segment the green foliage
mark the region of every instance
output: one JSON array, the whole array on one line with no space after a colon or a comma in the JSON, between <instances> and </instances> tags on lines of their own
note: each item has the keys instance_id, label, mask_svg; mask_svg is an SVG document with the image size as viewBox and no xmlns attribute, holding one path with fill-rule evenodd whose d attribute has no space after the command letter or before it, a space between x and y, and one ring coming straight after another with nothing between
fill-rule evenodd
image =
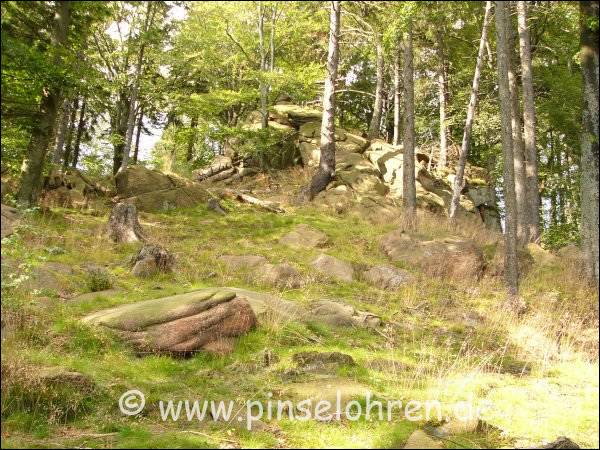
<instances>
[{"instance_id":1,"label":"green foliage","mask_svg":"<svg viewBox=\"0 0 600 450\"><path fill-rule=\"evenodd\" d=\"M113 280L112 276L106 269L99 267L92 267L86 271L86 285L90 292L96 292L105 290L110 289L113 285Z\"/></svg>"}]
</instances>

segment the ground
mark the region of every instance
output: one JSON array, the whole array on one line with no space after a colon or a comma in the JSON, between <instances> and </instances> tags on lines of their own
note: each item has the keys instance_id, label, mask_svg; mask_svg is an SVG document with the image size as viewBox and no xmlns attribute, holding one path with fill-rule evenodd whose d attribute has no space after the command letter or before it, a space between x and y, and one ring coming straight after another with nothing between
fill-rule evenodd
<instances>
[{"instance_id":1,"label":"ground","mask_svg":"<svg viewBox=\"0 0 600 450\"><path fill-rule=\"evenodd\" d=\"M229 214L222 216L204 206L140 215L140 224L153 239L174 253L177 261L174 273L139 280L131 274L128 262L142 244L111 244L102 234L109 213L67 209L28 212L12 235L3 240L2 353L2 447L200 447L316 447L401 448L415 429L431 429L438 423L411 422L399 417L386 421L317 421L265 420L251 432L236 423L161 421L156 406L159 400L182 399L235 400L277 398L304 398L336 388L354 395L357 390L368 389L379 399L421 400L436 399L445 404L470 399L478 404L491 401L482 418L486 426L455 433L438 441L447 448L519 446L538 445L564 435L585 447L598 447L597 293L583 285L567 262L554 258L532 266L522 280L521 291L529 310L520 317L506 312L502 279L488 275L477 282L431 278L405 262L395 265L414 274L412 281L393 293L360 282L333 281L315 272L310 263L323 249L295 250L277 242L297 224L308 224L329 236L328 254L358 264L391 264L379 248L379 237L399 227L397 223L373 224L369 221L326 213L311 206L288 206L284 214L269 213L248 205L225 201ZM183 358L137 354L106 330L82 324L81 317L107 307L215 286L233 286L272 293L304 305L319 299L337 299L380 316L385 325L379 329L335 328L316 323L267 322L237 340L233 353L223 356L199 353ZM305 285L296 289L279 289L259 282L255 274L227 270L217 259L224 254L264 255L271 263L289 262L301 272ZM475 240L491 262L497 241L475 229L450 227L444 218L422 213L419 233L425 238L456 236ZM357 365L339 367L328 375L294 372L293 354L303 351L335 351L350 355ZM134 388L146 393L146 412L131 418L120 413L117 402L122 393ZM86 383L40 384L40 374L47 370L81 373ZM27 284L43 267L59 268L52 289ZM83 271L69 272L63 268L91 265L106 268L106 279L92 279ZM76 295L99 289L112 288L103 294ZM274 355L271 364L264 364L266 354Z\"/></svg>"}]
</instances>

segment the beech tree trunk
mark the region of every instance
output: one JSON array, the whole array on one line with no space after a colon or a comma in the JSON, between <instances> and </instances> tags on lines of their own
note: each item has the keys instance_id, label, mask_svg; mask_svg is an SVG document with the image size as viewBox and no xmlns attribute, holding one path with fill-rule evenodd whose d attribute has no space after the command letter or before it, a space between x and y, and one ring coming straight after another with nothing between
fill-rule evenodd
<instances>
[{"instance_id":1,"label":"beech tree trunk","mask_svg":"<svg viewBox=\"0 0 600 450\"><path fill-rule=\"evenodd\" d=\"M407 30L404 40L403 64L404 98L404 129L403 176L403 205L407 220L407 224L412 225L416 217L416 196L415 173L415 128L414 105L413 54L412 29L412 21L409 21Z\"/></svg>"},{"instance_id":2,"label":"beech tree trunk","mask_svg":"<svg viewBox=\"0 0 600 450\"><path fill-rule=\"evenodd\" d=\"M57 111L61 102L61 86L57 84L44 88L38 112L37 119L34 123L27 149L26 155L23 161L21 171L21 184L17 193L17 205L28 207L36 205L41 188L43 167L50 141L54 133ZM66 44L71 11L71 3L66 1L60 1L55 4L54 22L51 37L51 46L60 47ZM57 56L55 63L58 65L62 64L61 56Z\"/></svg>"},{"instance_id":3,"label":"beech tree trunk","mask_svg":"<svg viewBox=\"0 0 600 450\"><path fill-rule=\"evenodd\" d=\"M196 139L196 128L198 124L198 117L194 115L191 119L190 127L191 131L190 137L188 142L187 147L186 161L191 161L193 157L193 149Z\"/></svg>"},{"instance_id":4,"label":"beech tree trunk","mask_svg":"<svg viewBox=\"0 0 600 450\"><path fill-rule=\"evenodd\" d=\"M443 38L441 32L437 31L438 54L439 60L438 83L439 120L440 122L439 130L440 148L440 154L438 164L438 168L444 168L447 164L447 134L446 117L447 95L447 71L445 55L443 44Z\"/></svg>"},{"instance_id":5,"label":"beech tree trunk","mask_svg":"<svg viewBox=\"0 0 600 450\"><path fill-rule=\"evenodd\" d=\"M514 298L518 293L517 231L517 201L515 193L515 171L513 150L512 111L512 103L509 79L509 72L510 60L512 51L510 46L509 5L503 1L496 1L496 14L497 58L499 94L502 130L501 134L504 162L503 174L505 209L505 268L504 272L509 296Z\"/></svg>"},{"instance_id":6,"label":"beech tree trunk","mask_svg":"<svg viewBox=\"0 0 600 450\"><path fill-rule=\"evenodd\" d=\"M77 166L80 154L80 149L81 141L83 134L85 130L85 118L87 102L87 99L84 97L80 110L80 114L79 119L76 136L71 165L74 169Z\"/></svg>"},{"instance_id":7,"label":"beech tree trunk","mask_svg":"<svg viewBox=\"0 0 600 450\"><path fill-rule=\"evenodd\" d=\"M373 139L379 137L380 133L383 99L384 77L384 54L383 43L380 35L375 31L376 51L376 84L375 97L373 107L373 113L368 132L369 139Z\"/></svg>"},{"instance_id":8,"label":"beech tree trunk","mask_svg":"<svg viewBox=\"0 0 600 450\"><path fill-rule=\"evenodd\" d=\"M533 84L530 37L527 21L527 7L525 1L517 1L518 21L519 45L520 53L524 111L523 115L524 129L525 162L527 201L527 223L529 240L534 242L540 238L539 216L540 200L538 184L538 162L535 131L536 125L536 117Z\"/></svg>"},{"instance_id":9,"label":"beech tree trunk","mask_svg":"<svg viewBox=\"0 0 600 450\"><path fill-rule=\"evenodd\" d=\"M75 131L75 123L77 118L77 114L79 107L79 99L75 98L72 105L67 134L65 140L65 149L63 157L63 169L67 168L71 159L71 155L73 146L73 135Z\"/></svg>"},{"instance_id":10,"label":"beech tree trunk","mask_svg":"<svg viewBox=\"0 0 600 450\"><path fill-rule=\"evenodd\" d=\"M136 138L133 156L133 162L135 165L138 161L139 151L139 146L141 134L143 126L144 109L145 108L141 107L138 115L138 119L136 129Z\"/></svg>"},{"instance_id":11,"label":"beech tree trunk","mask_svg":"<svg viewBox=\"0 0 600 450\"><path fill-rule=\"evenodd\" d=\"M460 196L465 184L464 179L464 175L467 158L471 142L471 133L475 117L481 73L484 57L485 47L491 14L492 2L488 0L486 3L481 36L475 69L465 125L463 133L463 137L453 185L453 193L449 210L449 218L454 218L459 204Z\"/></svg>"},{"instance_id":12,"label":"beech tree trunk","mask_svg":"<svg viewBox=\"0 0 600 450\"><path fill-rule=\"evenodd\" d=\"M138 58L136 66L135 77L131 90L131 95L129 112L127 122L127 129L121 164L119 171L125 170L129 164L131 145L133 137L133 132L135 124L135 119L137 108L137 101L139 90L139 79L141 75L145 46L145 42L142 42L138 54ZM144 26L142 32L142 36L148 31L149 26L153 19L153 2L147 2L147 8Z\"/></svg>"},{"instance_id":13,"label":"beech tree trunk","mask_svg":"<svg viewBox=\"0 0 600 450\"><path fill-rule=\"evenodd\" d=\"M511 102L513 145L514 173L515 181L515 190L517 205L517 238L519 246L524 246L528 241L528 223L526 178L524 148L521 115L519 101L519 91L516 73L517 64L515 51L514 32L510 18L510 8L507 13L509 15L509 19L506 23L508 34L509 52L510 50L508 71Z\"/></svg>"},{"instance_id":14,"label":"beech tree trunk","mask_svg":"<svg viewBox=\"0 0 600 450\"><path fill-rule=\"evenodd\" d=\"M64 99L62 107L58 117L59 129L57 130L56 137L55 147L52 160L53 164L60 165L63 156L65 139L67 132L69 124L70 113L71 103L69 99Z\"/></svg>"},{"instance_id":15,"label":"beech tree trunk","mask_svg":"<svg viewBox=\"0 0 600 450\"><path fill-rule=\"evenodd\" d=\"M581 222L582 246L585 257L587 276L597 287L599 280L599 152L599 122L598 118L599 100L599 61L598 42L599 36L597 24L599 9L599 1L580 1L580 23L581 61L583 80L583 126L581 144ZM595 28L593 24L594 18L596 22Z\"/></svg>"},{"instance_id":16,"label":"beech tree trunk","mask_svg":"<svg viewBox=\"0 0 600 450\"><path fill-rule=\"evenodd\" d=\"M258 1L258 27L259 41L260 69L262 75L267 71L266 52L264 34L264 10L262 1ZM260 102L261 124L261 128L266 129L268 126L268 112L267 107L268 87L266 82L262 78L259 82Z\"/></svg>"},{"instance_id":17,"label":"beech tree trunk","mask_svg":"<svg viewBox=\"0 0 600 450\"><path fill-rule=\"evenodd\" d=\"M308 196L311 201L320 191L324 190L335 175L335 84L337 76L339 53L339 38L340 16L341 10L340 1L331 1L330 6L330 18L328 51L327 70L327 76L325 80L323 96L323 112L320 136L320 160L319 167L312 179L308 191Z\"/></svg>"},{"instance_id":18,"label":"beech tree trunk","mask_svg":"<svg viewBox=\"0 0 600 450\"><path fill-rule=\"evenodd\" d=\"M400 55L399 49L397 49L394 59L394 117L393 124L394 128L393 133L393 145L400 145L401 133L401 78Z\"/></svg>"}]
</instances>

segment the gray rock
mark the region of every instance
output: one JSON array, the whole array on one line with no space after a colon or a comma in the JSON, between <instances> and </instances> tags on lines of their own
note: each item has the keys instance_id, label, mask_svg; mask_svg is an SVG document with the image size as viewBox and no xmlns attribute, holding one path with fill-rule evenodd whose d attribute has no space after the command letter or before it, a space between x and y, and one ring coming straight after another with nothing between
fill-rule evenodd
<instances>
[{"instance_id":1,"label":"gray rock","mask_svg":"<svg viewBox=\"0 0 600 450\"><path fill-rule=\"evenodd\" d=\"M344 303L327 300L323 300L313 303L307 317L311 320L320 322L335 326L344 326L348 327L353 326L371 328L375 328L381 326L381 320L377 315L363 311L358 311L350 305Z\"/></svg>"},{"instance_id":2,"label":"gray rock","mask_svg":"<svg viewBox=\"0 0 600 450\"><path fill-rule=\"evenodd\" d=\"M297 288L301 286L302 282L301 275L294 267L287 263L280 264L266 264L262 266L260 279L267 283L282 288Z\"/></svg>"},{"instance_id":3,"label":"gray rock","mask_svg":"<svg viewBox=\"0 0 600 450\"><path fill-rule=\"evenodd\" d=\"M254 269L264 265L267 263L267 259L265 257L258 255L224 255L218 258L229 268L233 270L243 270Z\"/></svg>"},{"instance_id":4,"label":"gray rock","mask_svg":"<svg viewBox=\"0 0 600 450\"><path fill-rule=\"evenodd\" d=\"M6 205L2 204L1 207L0 237L1 238L8 236L14 232L14 228L17 222L19 215L16 209Z\"/></svg>"},{"instance_id":5,"label":"gray rock","mask_svg":"<svg viewBox=\"0 0 600 450\"><path fill-rule=\"evenodd\" d=\"M279 241L282 244L296 249L311 248L318 248L326 246L328 242L328 238L326 234L305 224L299 224L290 232L284 235Z\"/></svg>"},{"instance_id":6,"label":"gray rock","mask_svg":"<svg viewBox=\"0 0 600 450\"><path fill-rule=\"evenodd\" d=\"M362 273L362 278L367 282L381 289L390 290L396 290L411 280L412 276L408 271L402 270L390 265L377 265Z\"/></svg>"},{"instance_id":7,"label":"gray rock","mask_svg":"<svg viewBox=\"0 0 600 450\"><path fill-rule=\"evenodd\" d=\"M445 447L439 442L433 439L427 435L424 431L420 430L415 430L409 437L407 441L404 446L405 449L441 449Z\"/></svg>"},{"instance_id":8,"label":"gray rock","mask_svg":"<svg viewBox=\"0 0 600 450\"><path fill-rule=\"evenodd\" d=\"M338 352L314 352L302 352L294 354L292 359L297 365L301 369L305 372L328 373L339 367L346 366L352 366L357 365L350 355Z\"/></svg>"},{"instance_id":9,"label":"gray rock","mask_svg":"<svg viewBox=\"0 0 600 450\"><path fill-rule=\"evenodd\" d=\"M320 254L312 263L312 266L321 273L327 276L341 281L350 282L354 280L354 268L350 263L340 260L332 256L324 254Z\"/></svg>"}]
</instances>

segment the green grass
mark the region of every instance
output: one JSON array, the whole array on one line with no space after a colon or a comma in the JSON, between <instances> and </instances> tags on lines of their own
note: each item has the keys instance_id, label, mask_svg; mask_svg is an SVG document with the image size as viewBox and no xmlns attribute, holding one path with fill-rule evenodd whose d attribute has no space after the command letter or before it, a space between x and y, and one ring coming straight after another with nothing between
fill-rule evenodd
<instances>
[{"instance_id":1,"label":"green grass","mask_svg":"<svg viewBox=\"0 0 600 450\"><path fill-rule=\"evenodd\" d=\"M175 273L141 280L130 275L128 262L140 244L110 244L101 234L107 217L60 209L48 214L34 214L2 245L2 257L23 264L27 277L50 261L78 268L90 263L103 266L118 292L77 299L76 295L92 291L83 270L61 281L69 293L27 289L25 281L2 284L2 321L10 330L2 346L2 368L18 363L27 368L53 367L83 373L99 388L82 396L81 407L52 424L47 419L54 397L39 397L37 410L27 407L32 391L28 373L13 390L2 391L3 447L77 446L138 448L173 447L206 448L234 442L245 447L391 447L403 445L412 431L425 425L398 419L392 422L301 422L284 419L260 431L248 432L242 427L218 423L161 422L155 407L161 399L232 399L239 403L271 393L284 393L295 383L309 383L317 379L312 375L287 376L295 366L291 356L300 351L338 351L352 355L358 366L338 368L331 376L365 387L385 399L420 400L435 398L447 404L473 395L476 400L494 400L496 409L484 418L499 430L467 433L443 442L448 447L509 445L519 439L535 444L565 434L583 445L598 446L598 363L570 341L559 349L552 345L556 330L550 326L565 309L576 314L590 309L590 292L568 278L568 274L558 266L534 266L521 285L532 312L522 319L511 318L498 309L503 295L501 280L487 279L467 285L428 277L406 263L400 264L415 274L415 281L396 292L386 292L359 281L344 283L327 279L314 272L310 263L321 251L356 264L390 264L379 249L379 236L395 228L394 224L375 225L356 219L328 215L314 208L299 208L283 216L258 211L251 207L230 203L231 214L221 217L202 207L141 215L141 224L151 237L177 255ZM237 340L233 353L223 357L197 353L188 359L153 355L139 357L109 331L82 324L78 318L108 307L214 286L235 286L273 293L302 304L321 299L337 299L380 315L389 326L377 332L363 329L335 329L316 323L265 324ZM228 271L217 259L224 254L261 254L273 263L288 261L299 270L307 283L301 289L279 290L255 280L251 273ZM326 249L294 250L278 243L280 237L301 222L327 233L331 243ZM136 418L123 417L116 406L121 393L136 387L146 394L148 412ZM385 372L371 366L371 360L392 359L403 363L402 369ZM448 230L428 222L422 233L427 238L447 236ZM474 329L461 316L476 311L484 320ZM270 367L261 363L266 348L280 359ZM558 291L558 304L549 309L543 295ZM496 247L490 244L484 250L490 260ZM514 368L529 367L523 376Z\"/></svg>"}]
</instances>

